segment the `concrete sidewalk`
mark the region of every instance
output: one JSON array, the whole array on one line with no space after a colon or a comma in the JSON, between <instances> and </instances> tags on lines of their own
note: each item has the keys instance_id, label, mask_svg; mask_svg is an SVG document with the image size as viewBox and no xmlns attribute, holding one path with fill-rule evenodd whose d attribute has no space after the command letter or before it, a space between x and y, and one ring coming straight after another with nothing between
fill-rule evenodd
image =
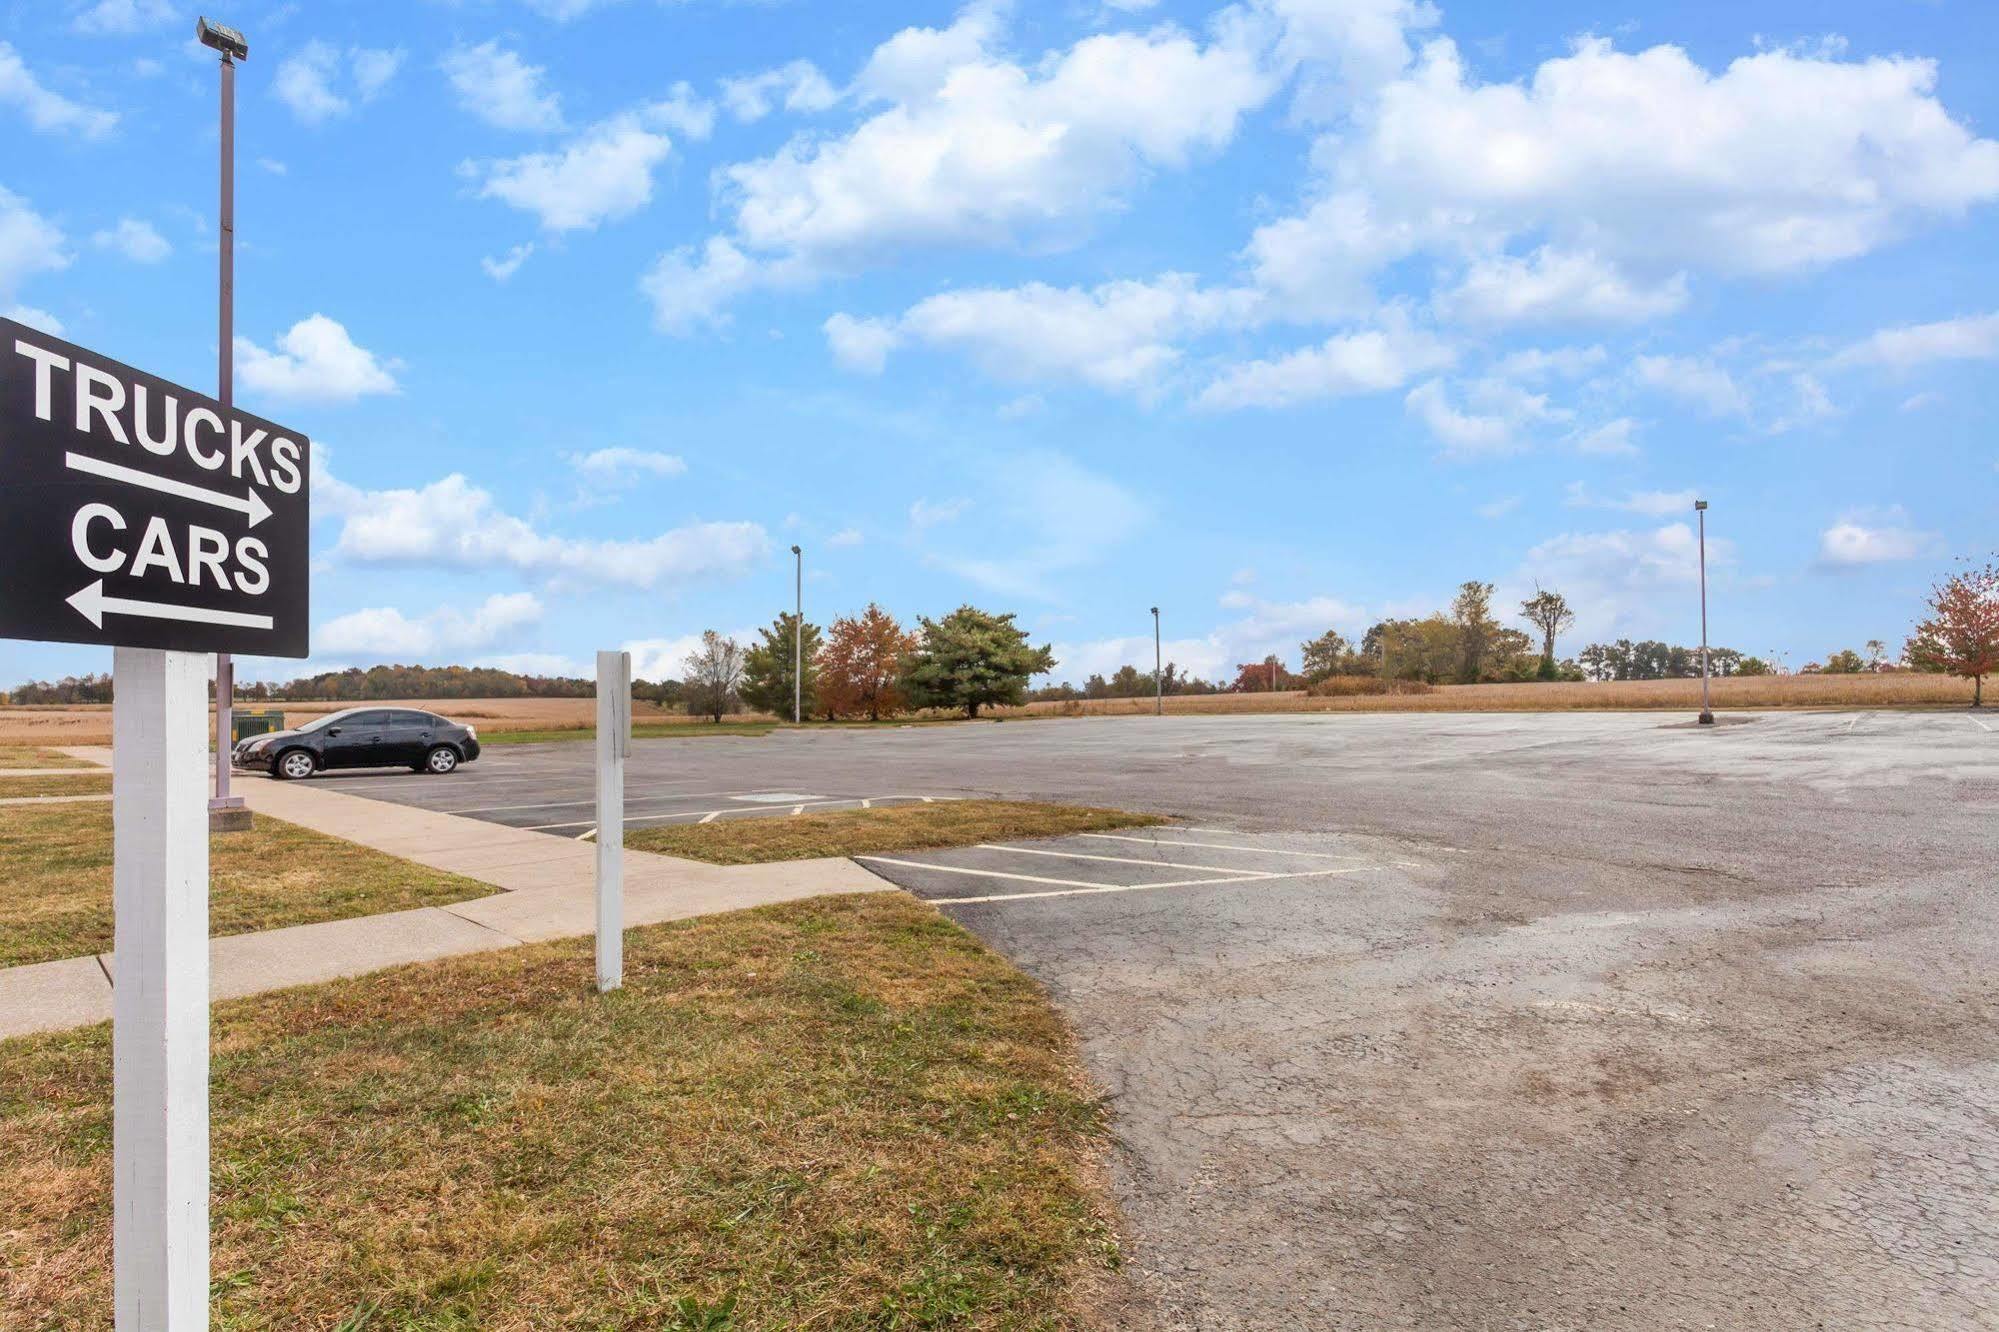
<instances>
[{"instance_id":1,"label":"concrete sidewalk","mask_svg":"<svg viewBox=\"0 0 1999 1332\"><path fill-rule=\"evenodd\" d=\"M359 974L397 965L592 933L595 927L595 845L330 791L321 786L249 778L238 788L253 810L428 866L491 884L504 891L467 902L214 939L211 943L211 998L224 999ZM872 873L843 858L725 867L626 850L625 916L631 927L829 894L895 890ZM102 954L0 970L0 1038L81 1026L110 1019L115 955Z\"/></svg>"}]
</instances>

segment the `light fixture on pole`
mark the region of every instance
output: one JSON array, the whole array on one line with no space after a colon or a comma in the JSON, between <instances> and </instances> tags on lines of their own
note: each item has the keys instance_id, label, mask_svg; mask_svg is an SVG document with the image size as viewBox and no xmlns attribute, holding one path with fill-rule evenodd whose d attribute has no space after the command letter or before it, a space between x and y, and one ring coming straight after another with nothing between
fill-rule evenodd
<instances>
[{"instance_id":1,"label":"light fixture on pole","mask_svg":"<svg viewBox=\"0 0 1999 1332\"><path fill-rule=\"evenodd\" d=\"M235 60L248 58L247 41L239 30L211 22L204 17L197 20L197 40L220 53L219 318L217 398L226 412L233 404L233 348ZM214 791L208 805L211 831L247 829L251 818L242 798L231 794L231 753L233 742L233 656L219 652L215 665Z\"/></svg>"},{"instance_id":2,"label":"light fixture on pole","mask_svg":"<svg viewBox=\"0 0 1999 1332\"><path fill-rule=\"evenodd\" d=\"M795 618L793 627L794 647L794 725L802 723L802 645L803 633L802 610L802 551L800 545L795 544L790 548L795 558Z\"/></svg>"},{"instance_id":3,"label":"light fixture on pole","mask_svg":"<svg viewBox=\"0 0 1999 1332\"><path fill-rule=\"evenodd\" d=\"M1163 673L1160 630L1160 609L1156 606L1149 609L1154 620L1155 634L1155 715L1163 715Z\"/></svg>"},{"instance_id":4,"label":"light fixture on pole","mask_svg":"<svg viewBox=\"0 0 1999 1332\"><path fill-rule=\"evenodd\" d=\"M1698 720L1701 725L1714 725L1714 719L1710 699L1710 677L1705 566L1705 515L1709 503L1702 498L1694 502L1699 521L1699 554L1702 642L1701 656L1702 672L1702 709Z\"/></svg>"}]
</instances>

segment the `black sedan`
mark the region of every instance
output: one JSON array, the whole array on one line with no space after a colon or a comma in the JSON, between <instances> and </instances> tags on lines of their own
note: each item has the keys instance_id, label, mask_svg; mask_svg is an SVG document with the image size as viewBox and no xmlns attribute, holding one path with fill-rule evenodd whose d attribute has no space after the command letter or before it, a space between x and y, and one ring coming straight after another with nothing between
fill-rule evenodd
<instances>
[{"instance_id":1,"label":"black sedan","mask_svg":"<svg viewBox=\"0 0 1999 1332\"><path fill-rule=\"evenodd\" d=\"M398 767L440 775L452 773L460 764L478 759L480 747L475 729L426 712L378 707L349 709L322 717L295 729L256 736L238 742L232 752L232 765L238 769L263 771L278 779L299 779L330 769Z\"/></svg>"}]
</instances>

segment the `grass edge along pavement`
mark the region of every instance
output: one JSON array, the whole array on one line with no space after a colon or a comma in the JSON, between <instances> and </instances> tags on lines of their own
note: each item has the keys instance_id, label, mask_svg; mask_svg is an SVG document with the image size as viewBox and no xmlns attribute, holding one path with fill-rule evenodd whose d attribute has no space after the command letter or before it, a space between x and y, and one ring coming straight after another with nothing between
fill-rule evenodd
<instances>
[{"instance_id":1,"label":"grass edge along pavement","mask_svg":"<svg viewBox=\"0 0 1999 1332\"><path fill-rule=\"evenodd\" d=\"M414 863L269 816L260 816L250 831L211 836L210 936L219 937L470 900L495 893L492 885ZM110 951L113 943L112 878L112 806L107 802L9 806L0 811L0 968Z\"/></svg>"},{"instance_id":2,"label":"grass edge along pavement","mask_svg":"<svg viewBox=\"0 0 1999 1332\"><path fill-rule=\"evenodd\" d=\"M88 795L110 795L112 788L111 773L102 771L87 771L39 776L10 776L7 770L0 768L0 799L23 799Z\"/></svg>"},{"instance_id":3,"label":"grass edge along pavement","mask_svg":"<svg viewBox=\"0 0 1999 1332\"><path fill-rule=\"evenodd\" d=\"M32 745L0 745L0 776L12 769L72 769L82 773L96 769L96 765L63 753L55 749Z\"/></svg>"},{"instance_id":4,"label":"grass edge along pavement","mask_svg":"<svg viewBox=\"0 0 1999 1332\"><path fill-rule=\"evenodd\" d=\"M864 809L662 825L626 830L626 848L727 865L963 847L986 842L1048 837L1168 823L1165 817L1112 809L1010 800L956 799Z\"/></svg>"},{"instance_id":5,"label":"grass edge along pavement","mask_svg":"<svg viewBox=\"0 0 1999 1332\"><path fill-rule=\"evenodd\" d=\"M217 1005L213 1011L214 1309L218 1332L327 1327L515 1332L554 1327L856 1332L863 1328L1080 1329L1118 1279L1113 1213L1098 1183L1106 1130L1103 1106L1078 1065L1072 1035L1039 986L940 913L898 892L817 899L632 930L625 990L596 996L588 938L429 963ZM0 1270L0 1326L94 1332L109 1329L109 1026L0 1043L0 1226L12 1253Z\"/></svg>"}]
</instances>

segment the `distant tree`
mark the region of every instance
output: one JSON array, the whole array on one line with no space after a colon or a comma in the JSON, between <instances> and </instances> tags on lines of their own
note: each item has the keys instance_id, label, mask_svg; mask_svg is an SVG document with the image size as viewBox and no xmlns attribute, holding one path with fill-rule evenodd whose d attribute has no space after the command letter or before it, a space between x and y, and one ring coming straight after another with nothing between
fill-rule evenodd
<instances>
[{"instance_id":1,"label":"distant tree","mask_svg":"<svg viewBox=\"0 0 1999 1332\"><path fill-rule=\"evenodd\" d=\"M1521 616L1541 632L1542 638L1542 678L1554 678L1556 674L1556 641L1560 633L1573 626L1576 617L1563 596L1558 592L1542 589L1537 584L1535 596L1521 603Z\"/></svg>"},{"instance_id":2,"label":"distant tree","mask_svg":"<svg viewBox=\"0 0 1999 1332\"><path fill-rule=\"evenodd\" d=\"M1238 664L1236 679L1226 688L1229 693L1248 693L1297 690L1307 687L1308 681L1286 668L1279 656L1272 654L1259 662Z\"/></svg>"},{"instance_id":3,"label":"distant tree","mask_svg":"<svg viewBox=\"0 0 1999 1332\"><path fill-rule=\"evenodd\" d=\"M821 711L834 716L855 716L865 713L871 722L903 711L907 704L898 679L904 658L914 651L919 641L876 603L870 603L861 616L836 618L818 660L818 693Z\"/></svg>"},{"instance_id":4,"label":"distant tree","mask_svg":"<svg viewBox=\"0 0 1999 1332\"><path fill-rule=\"evenodd\" d=\"M1931 616L1916 626L1904 652L1909 663L1919 670L1956 675L1974 681L1974 707L1982 707L1982 681L1985 676L1999 671L1999 563L1955 575L1933 588L1929 603Z\"/></svg>"},{"instance_id":5,"label":"distant tree","mask_svg":"<svg viewBox=\"0 0 1999 1332\"><path fill-rule=\"evenodd\" d=\"M1450 617L1457 630L1459 655L1458 678L1462 683L1475 683L1480 679L1493 638L1500 628L1491 613L1491 599L1494 593L1494 585L1473 580L1462 584L1451 605Z\"/></svg>"},{"instance_id":6,"label":"distant tree","mask_svg":"<svg viewBox=\"0 0 1999 1332\"><path fill-rule=\"evenodd\" d=\"M798 618L790 613L781 613L771 625L759 630L759 641L745 652L740 697L750 708L786 719L794 715L794 666ZM802 660L803 688L796 698L809 709L816 697L816 658L821 646L821 630L807 621L803 627Z\"/></svg>"},{"instance_id":7,"label":"distant tree","mask_svg":"<svg viewBox=\"0 0 1999 1332\"><path fill-rule=\"evenodd\" d=\"M1867 670L1878 673L1888 666L1886 644L1883 640L1871 639L1865 645L1867 653Z\"/></svg>"},{"instance_id":8,"label":"distant tree","mask_svg":"<svg viewBox=\"0 0 1999 1332\"><path fill-rule=\"evenodd\" d=\"M737 692L743 677L744 650L733 639L725 638L711 629L702 633L701 645L684 660L686 678L683 688L686 709L690 715L707 717L718 724L724 716L740 707Z\"/></svg>"},{"instance_id":9,"label":"distant tree","mask_svg":"<svg viewBox=\"0 0 1999 1332\"><path fill-rule=\"evenodd\" d=\"M1024 632L1015 626L1013 613L994 614L966 605L939 620L921 618L918 646L906 657L901 675L902 686L914 706L963 709L968 718L976 717L981 707L1022 703L1030 676L1052 670L1056 663L1049 647L1032 648Z\"/></svg>"},{"instance_id":10,"label":"distant tree","mask_svg":"<svg viewBox=\"0 0 1999 1332\"><path fill-rule=\"evenodd\" d=\"M649 703L662 708L672 708L680 706L683 701L683 687L681 681L670 679L659 681L649 681L640 679L633 682L632 695L635 700Z\"/></svg>"},{"instance_id":11,"label":"distant tree","mask_svg":"<svg viewBox=\"0 0 1999 1332\"><path fill-rule=\"evenodd\" d=\"M1301 644L1302 674L1307 681L1315 683L1337 674L1347 673L1353 663L1354 655L1350 644L1337 630L1329 629L1320 636Z\"/></svg>"},{"instance_id":12,"label":"distant tree","mask_svg":"<svg viewBox=\"0 0 1999 1332\"><path fill-rule=\"evenodd\" d=\"M1752 655L1742 657L1733 674L1746 677L1768 676L1776 673L1770 662L1756 656Z\"/></svg>"},{"instance_id":13,"label":"distant tree","mask_svg":"<svg viewBox=\"0 0 1999 1332\"><path fill-rule=\"evenodd\" d=\"M1822 667L1823 674L1858 674L1868 672L1868 662L1852 649L1842 649L1829 655Z\"/></svg>"}]
</instances>

